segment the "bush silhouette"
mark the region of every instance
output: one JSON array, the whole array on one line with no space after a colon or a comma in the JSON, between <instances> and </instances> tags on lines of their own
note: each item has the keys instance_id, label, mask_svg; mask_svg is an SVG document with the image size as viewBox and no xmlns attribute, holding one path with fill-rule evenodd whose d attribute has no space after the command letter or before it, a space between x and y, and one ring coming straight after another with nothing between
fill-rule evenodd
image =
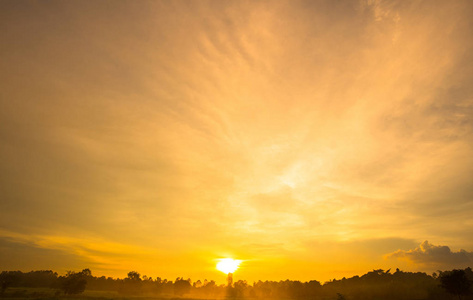
<instances>
[{"instance_id":1,"label":"bush silhouette","mask_svg":"<svg viewBox=\"0 0 473 300\"><path fill-rule=\"evenodd\" d=\"M471 283L467 277L464 270L454 270L442 273L440 277L441 285L447 292L458 296L459 299L461 299L461 296L468 295L470 292Z\"/></svg>"},{"instance_id":2,"label":"bush silhouette","mask_svg":"<svg viewBox=\"0 0 473 300\"><path fill-rule=\"evenodd\" d=\"M190 291L192 286L190 282L190 280L185 280L182 278L177 278L174 284L174 294L178 296L183 296L184 294L188 294Z\"/></svg>"},{"instance_id":3,"label":"bush silhouette","mask_svg":"<svg viewBox=\"0 0 473 300\"><path fill-rule=\"evenodd\" d=\"M90 271L89 269L86 269L81 272L75 273L77 272L68 271L66 276L61 278L61 288L64 292L64 293L68 295L79 294L83 292L85 290L87 283L86 277L91 276Z\"/></svg>"}]
</instances>

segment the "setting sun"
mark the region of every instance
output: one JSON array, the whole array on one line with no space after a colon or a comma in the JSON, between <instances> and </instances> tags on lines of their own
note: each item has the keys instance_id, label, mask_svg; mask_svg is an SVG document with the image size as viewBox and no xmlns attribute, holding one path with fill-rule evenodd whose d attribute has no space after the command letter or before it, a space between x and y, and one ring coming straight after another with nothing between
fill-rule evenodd
<instances>
[{"instance_id":1,"label":"setting sun","mask_svg":"<svg viewBox=\"0 0 473 300\"><path fill-rule=\"evenodd\" d=\"M220 259L216 266L217 269L222 272L226 274L232 273L237 270L242 261L240 260L235 260L230 258L226 258L224 259Z\"/></svg>"},{"instance_id":2,"label":"setting sun","mask_svg":"<svg viewBox=\"0 0 473 300\"><path fill-rule=\"evenodd\" d=\"M154 1L70 1L0 0L0 143L0 298L70 300L68 286L87 284L84 300L93 300L95 289L114 292L100 300L136 300L140 297L212 300L246 299L297 300L348 299L450 299L441 286L441 275L459 275L449 270L463 270L473 285L473 255L473 0L400 0Z\"/></svg>"}]
</instances>

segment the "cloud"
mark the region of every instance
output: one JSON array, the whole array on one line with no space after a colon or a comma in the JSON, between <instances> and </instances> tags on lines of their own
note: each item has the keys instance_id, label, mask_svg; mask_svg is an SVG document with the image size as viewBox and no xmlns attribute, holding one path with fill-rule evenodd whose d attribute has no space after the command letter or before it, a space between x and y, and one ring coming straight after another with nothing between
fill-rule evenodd
<instances>
[{"instance_id":1,"label":"cloud","mask_svg":"<svg viewBox=\"0 0 473 300\"><path fill-rule=\"evenodd\" d=\"M154 249L146 248L112 242L103 239L91 237L84 237L80 238L68 236L30 235L19 234L6 231L0 230L0 255L7 258L4 267L9 268L14 268L15 264L7 262L26 259L27 263L22 263L21 266L26 270L28 265L43 268L55 268L62 270L67 267L73 267L78 268L87 266L99 270L108 269L119 269L124 261L131 263L133 255L144 255L149 257L158 252Z\"/></svg>"},{"instance_id":2,"label":"cloud","mask_svg":"<svg viewBox=\"0 0 473 300\"><path fill-rule=\"evenodd\" d=\"M156 254L157 266L166 261L165 272L170 271L172 254L183 257L188 250L196 261L198 249L219 253L231 250L259 254L306 249L297 245L316 239L321 247L307 247L306 256L313 262L327 260L327 270L334 270L325 257L326 242L334 243L334 259L344 260L346 255L337 252L342 246L358 254L378 258L397 249L413 249L418 245L410 242L420 236L430 239L443 239L473 250L472 196L473 146L472 57L471 2L424 1L396 3L372 0L347 2L321 1L149 3L137 6L134 1L123 1L120 5L74 2L47 5L3 4L0 17L9 29L2 39L0 68L9 70L0 74L0 193L0 228L26 236L55 237L28 241L30 251L59 251L98 263L110 256L109 251L97 251L87 237L121 251L118 258L149 260L149 256L115 245L133 245L139 248L173 249L171 254ZM293 274L315 275L303 263ZM276 236L285 245L263 248L256 245L272 245ZM362 240L338 246L338 241ZM404 240L383 238L396 235Z\"/></svg>"},{"instance_id":3,"label":"cloud","mask_svg":"<svg viewBox=\"0 0 473 300\"><path fill-rule=\"evenodd\" d=\"M431 269L440 268L461 268L471 266L473 259L473 252L469 252L462 249L458 251L451 251L450 247L441 245L437 246L432 244L425 240L420 246L410 250L400 250L386 255L385 259L394 259L407 261L414 264Z\"/></svg>"}]
</instances>

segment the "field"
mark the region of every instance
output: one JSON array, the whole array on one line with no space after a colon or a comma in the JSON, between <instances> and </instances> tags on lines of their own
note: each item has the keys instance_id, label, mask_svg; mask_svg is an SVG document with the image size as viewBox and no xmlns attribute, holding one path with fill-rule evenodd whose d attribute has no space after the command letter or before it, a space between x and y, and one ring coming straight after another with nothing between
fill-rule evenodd
<instances>
[{"instance_id":1,"label":"field","mask_svg":"<svg viewBox=\"0 0 473 300\"><path fill-rule=\"evenodd\" d=\"M78 295L65 295L60 291L55 289L45 288L32 288L14 287L12 288L8 288L3 295L0 295L0 299L13 299L17 300L26 299L49 299L58 300L65 299L72 300L70 299L78 300L82 299L93 300L104 300L111 299L124 300L136 299L145 300L150 299L156 300L161 299L165 300L178 299L178 298L159 296L161 297L143 296L127 296L121 295L117 292L105 291L101 291L85 290L82 294Z\"/></svg>"}]
</instances>

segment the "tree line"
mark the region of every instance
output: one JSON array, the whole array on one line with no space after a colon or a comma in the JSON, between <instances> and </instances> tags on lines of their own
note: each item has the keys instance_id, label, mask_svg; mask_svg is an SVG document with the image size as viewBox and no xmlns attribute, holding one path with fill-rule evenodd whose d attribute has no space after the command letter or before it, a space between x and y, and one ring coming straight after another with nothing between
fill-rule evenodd
<instances>
[{"instance_id":1,"label":"tree line","mask_svg":"<svg viewBox=\"0 0 473 300\"><path fill-rule=\"evenodd\" d=\"M258 281L250 284L243 280L236 281L230 285L218 285L214 280L194 281L179 277L173 281L165 279L142 276L136 271L129 272L126 278L97 277L92 275L91 269L85 269L79 272L70 271L61 276L50 270L33 271L24 273L20 271L4 271L0 272L1 295L5 295L7 289L18 287L50 288L58 290L57 295L61 293L68 295L81 294L84 290L109 291L115 291L120 294L133 296L148 295L176 297L208 298L288 299L321 299L356 300L383 299L387 300L404 299L430 299L434 300L455 299L473 300L471 289L473 281L473 272L470 267L463 270L440 271L431 275L424 273L405 272L398 269L394 272L380 269L371 271L361 276L331 280L323 284L315 280L304 282L291 280L279 281Z\"/></svg>"}]
</instances>

